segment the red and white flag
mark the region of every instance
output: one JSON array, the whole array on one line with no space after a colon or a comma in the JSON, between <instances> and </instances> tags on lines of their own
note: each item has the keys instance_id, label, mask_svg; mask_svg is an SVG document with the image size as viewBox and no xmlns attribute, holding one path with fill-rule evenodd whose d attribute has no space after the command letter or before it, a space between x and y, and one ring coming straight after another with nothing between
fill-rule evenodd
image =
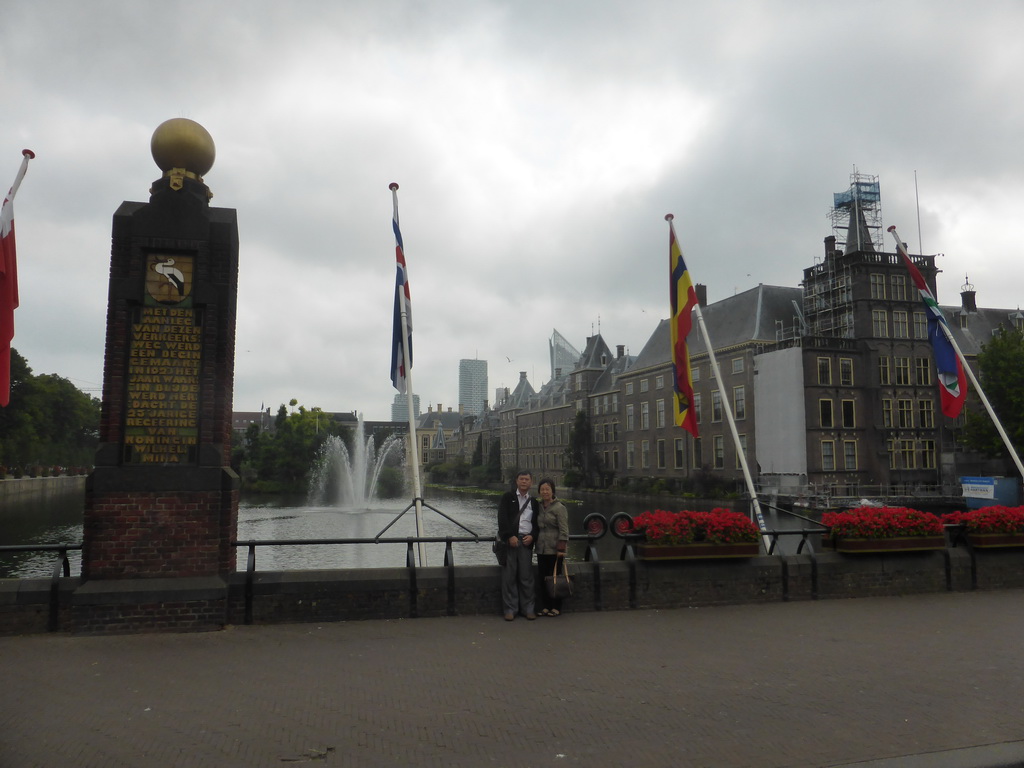
<instances>
[{"instance_id":1,"label":"red and white flag","mask_svg":"<svg viewBox=\"0 0 1024 768\"><path fill-rule=\"evenodd\" d=\"M21 166L14 182L0 209L0 406L7 406L10 398L10 359L11 345L14 335L14 311L19 305L13 205L13 201L27 169L29 160L36 157L31 150L25 149Z\"/></svg>"}]
</instances>

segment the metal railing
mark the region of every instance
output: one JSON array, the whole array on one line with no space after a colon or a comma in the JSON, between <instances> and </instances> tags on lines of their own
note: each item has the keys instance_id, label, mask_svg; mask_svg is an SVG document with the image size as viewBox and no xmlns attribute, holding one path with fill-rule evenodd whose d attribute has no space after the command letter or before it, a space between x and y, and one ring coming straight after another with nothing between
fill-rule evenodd
<instances>
[{"instance_id":1,"label":"metal railing","mask_svg":"<svg viewBox=\"0 0 1024 768\"><path fill-rule=\"evenodd\" d=\"M77 544L44 544L22 545L0 545L0 555L11 553L38 552L57 552L58 556L51 574L49 592L49 604L48 631L54 632L59 629L59 615L60 603L59 599L60 581L61 576L70 577L70 565L67 553L71 551L81 551L83 547L82 542Z\"/></svg>"},{"instance_id":2,"label":"metal railing","mask_svg":"<svg viewBox=\"0 0 1024 768\"><path fill-rule=\"evenodd\" d=\"M230 546L247 549L244 588L244 622L252 624L257 548L348 545L406 545L406 568L409 574L410 616L416 616L417 570L414 545L444 543L445 547L443 566L447 573L448 611L455 614L455 559L452 545L457 543L474 544L493 544L497 537L493 535L480 535L438 510L434 510L470 534L465 536L387 537L382 536L398 518L394 520L375 537L308 539L279 539L232 541ZM643 534L617 529L617 521L630 516L620 513L612 516L610 524L601 514L590 513L583 521L584 533L570 534L570 540L587 542L583 560L593 566L594 605L600 610L601 600L601 584L600 561L596 543L610 531L624 542L618 559L629 564L631 605L636 591L636 544L644 539ZM61 544L1 545L0 555L30 552L56 552L58 556L50 576L48 631L59 630L60 590L60 577L70 577L69 551L82 551L83 544ZM763 505L809 522L815 527L761 531L761 535L771 540L766 555L774 556L781 537L800 536L796 554L809 552L814 560L814 546L809 537L827 533L829 528L815 521L784 509ZM947 541L952 548L966 543L963 524L946 524Z\"/></svg>"}]
</instances>

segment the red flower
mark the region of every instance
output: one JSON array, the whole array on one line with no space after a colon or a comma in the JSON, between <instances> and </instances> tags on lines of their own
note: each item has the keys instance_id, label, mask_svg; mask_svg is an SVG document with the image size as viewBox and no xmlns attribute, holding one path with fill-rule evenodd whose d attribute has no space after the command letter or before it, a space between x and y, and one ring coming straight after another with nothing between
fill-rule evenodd
<instances>
[{"instance_id":1,"label":"red flower","mask_svg":"<svg viewBox=\"0 0 1024 768\"><path fill-rule=\"evenodd\" d=\"M633 518L634 532L643 533L648 542L662 544L683 544L695 542L728 543L755 542L759 534L758 529L749 518L742 514L717 507L709 512L690 511L686 510L675 513L662 510L648 511Z\"/></svg>"},{"instance_id":2,"label":"red flower","mask_svg":"<svg viewBox=\"0 0 1024 768\"><path fill-rule=\"evenodd\" d=\"M968 512L956 512L945 515L942 521L948 524L964 524L969 532L982 533L1024 533L1024 506L1010 507L995 505Z\"/></svg>"},{"instance_id":3,"label":"red flower","mask_svg":"<svg viewBox=\"0 0 1024 768\"><path fill-rule=\"evenodd\" d=\"M880 507L861 507L840 512L829 512L822 515L822 524L830 528L832 537L841 536L855 538L890 538L941 535L943 531L942 522L936 515L908 508Z\"/></svg>"}]
</instances>

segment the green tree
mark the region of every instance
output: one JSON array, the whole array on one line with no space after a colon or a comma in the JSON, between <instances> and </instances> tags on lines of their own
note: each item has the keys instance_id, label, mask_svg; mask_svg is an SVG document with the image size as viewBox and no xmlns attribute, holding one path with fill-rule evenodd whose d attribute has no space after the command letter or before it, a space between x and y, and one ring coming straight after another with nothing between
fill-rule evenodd
<instances>
[{"instance_id":1,"label":"green tree","mask_svg":"<svg viewBox=\"0 0 1024 768\"><path fill-rule=\"evenodd\" d=\"M26 360L13 348L11 354L11 395L9 405L0 409L0 465L37 465L84 466L91 465L97 445L101 401L81 391L68 380L55 374L34 375Z\"/></svg>"},{"instance_id":2,"label":"green tree","mask_svg":"<svg viewBox=\"0 0 1024 768\"><path fill-rule=\"evenodd\" d=\"M1024 368L1024 331L1003 328L984 345L978 356L979 379L987 397L1003 428L1019 455L1024 447L1024 389L1021 385L1022 372ZM971 448L989 457L1003 457L1009 466L1009 453L986 411L980 409L967 412L963 436L964 442Z\"/></svg>"},{"instance_id":3,"label":"green tree","mask_svg":"<svg viewBox=\"0 0 1024 768\"><path fill-rule=\"evenodd\" d=\"M248 490L272 493L305 493L308 488L309 478L321 447L330 435L342 439L351 455L353 450L351 430L318 407L308 409L292 399L288 406L282 404L277 411L272 430L265 431L251 424L233 456L233 463Z\"/></svg>"},{"instance_id":4,"label":"green tree","mask_svg":"<svg viewBox=\"0 0 1024 768\"><path fill-rule=\"evenodd\" d=\"M589 417L586 411L578 410L569 435L568 444L565 450L565 459L568 470L565 474L565 483L571 487L575 487L579 485L592 486L594 473L598 468L598 459L593 447L591 426Z\"/></svg>"}]
</instances>

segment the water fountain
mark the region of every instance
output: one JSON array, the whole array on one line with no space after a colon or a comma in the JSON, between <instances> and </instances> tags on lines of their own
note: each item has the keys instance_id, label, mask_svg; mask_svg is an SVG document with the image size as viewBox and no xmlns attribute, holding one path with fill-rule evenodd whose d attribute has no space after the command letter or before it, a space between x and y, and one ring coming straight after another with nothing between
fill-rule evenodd
<instances>
[{"instance_id":1,"label":"water fountain","mask_svg":"<svg viewBox=\"0 0 1024 768\"><path fill-rule=\"evenodd\" d=\"M366 508L375 496L378 479L387 459L392 452L402 449L403 435L389 435L377 449L372 435L366 438L362 415L358 415L351 456L346 444L338 436L330 436L319 450L310 483L309 502L313 506L336 505L345 508Z\"/></svg>"}]
</instances>

